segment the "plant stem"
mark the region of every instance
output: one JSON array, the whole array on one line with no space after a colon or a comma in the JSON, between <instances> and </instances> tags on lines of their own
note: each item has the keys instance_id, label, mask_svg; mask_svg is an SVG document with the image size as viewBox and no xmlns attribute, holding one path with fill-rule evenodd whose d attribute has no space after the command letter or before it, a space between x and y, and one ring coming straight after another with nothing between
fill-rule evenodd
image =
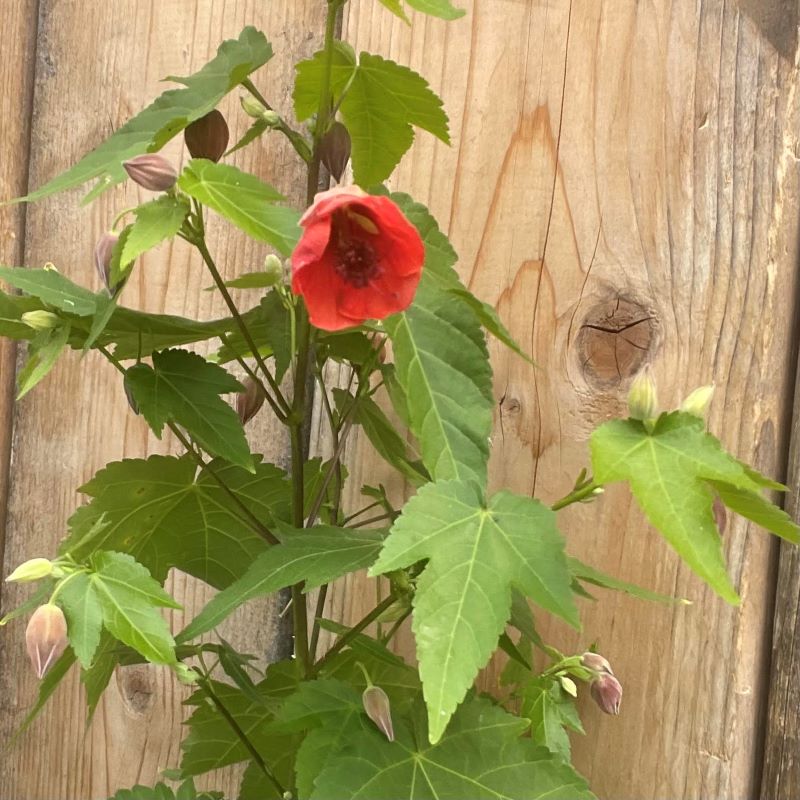
<instances>
[{"instance_id":1,"label":"plant stem","mask_svg":"<svg viewBox=\"0 0 800 800\"><path fill-rule=\"evenodd\" d=\"M349 526L350 528L355 529L360 528L372 523L379 522L387 520L393 520L395 515L389 514L383 514L381 515L372 517L365 520Z\"/></svg>"},{"instance_id":2,"label":"plant stem","mask_svg":"<svg viewBox=\"0 0 800 800\"><path fill-rule=\"evenodd\" d=\"M396 620L392 626L382 638L381 641L384 645L388 644L411 613L411 608L409 608L400 618Z\"/></svg>"},{"instance_id":3,"label":"plant stem","mask_svg":"<svg viewBox=\"0 0 800 800\"><path fill-rule=\"evenodd\" d=\"M311 661L316 660L316 653L321 627L319 621L323 614L329 586L327 583L319 588L312 631L309 647Z\"/></svg>"},{"instance_id":4,"label":"plant stem","mask_svg":"<svg viewBox=\"0 0 800 800\"><path fill-rule=\"evenodd\" d=\"M210 700L247 750L254 761L277 791L280 797L286 796L286 790L276 777L247 735L213 689L208 678L204 676L198 681L198 685Z\"/></svg>"},{"instance_id":5,"label":"plant stem","mask_svg":"<svg viewBox=\"0 0 800 800\"><path fill-rule=\"evenodd\" d=\"M563 498L551 505L552 511L558 511L570 505L584 500L592 495L602 485L595 483L592 479L585 485L575 489Z\"/></svg>"},{"instance_id":6,"label":"plant stem","mask_svg":"<svg viewBox=\"0 0 800 800\"><path fill-rule=\"evenodd\" d=\"M315 664L311 674L315 675L330 658L340 651L351 641L366 628L380 617L397 599L393 593L391 593L360 621L352 627L338 639L322 659Z\"/></svg>"}]
</instances>

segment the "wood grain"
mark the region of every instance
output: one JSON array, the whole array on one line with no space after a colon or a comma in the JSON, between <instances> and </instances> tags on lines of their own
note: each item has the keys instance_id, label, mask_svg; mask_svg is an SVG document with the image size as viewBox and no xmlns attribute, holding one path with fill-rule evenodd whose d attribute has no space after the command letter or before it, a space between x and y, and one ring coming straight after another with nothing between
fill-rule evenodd
<instances>
[{"instance_id":1,"label":"wood grain","mask_svg":"<svg viewBox=\"0 0 800 800\"><path fill-rule=\"evenodd\" d=\"M312 0L177 0L148 4L127 0L62 2L42 0L35 60L31 185L37 186L66 168L164 89L159 80L168 74L189 74L211 58L222 38L236 36L246 23L263 29L274 44L276 56L254 80L279 111L291 112L292 63L315 49L320 41L324 8ZM81 362L76 356L64 358L47 381L17 406L4 574L27 557L52 554L65 532L65 521L80 501L74 490L108 461L177 449L172 441L156 442L141 419L129 413L118 375L94 353ZM162 769L178 764L185 692L165 670L149 666L118 670L90 728L85 731L84 697L75 675L64 684L36 725L0 766L0 796L36 800L104 798L121 786L154 782ZM108 193L92 206L80 208L80 191L51 199L28 209L25 236L26 263L34 267L50 260L75 281L96 288L92 256L94 243L119 210L147 196L128 187ZM207 318L225 313L219 296L202 290L211 283L198 258L181 242L144 256L122 302L147 310ZM23 625L15 625L0 638L0 739L6 740L35 698L36 686L22 648ZM279 136L238 154L237 161L301 201L305 183L298 159ZM271 601L242 612L228 632L246 650L274 658L285 656L287 643ZM228 276L254 267L265 253L222 223L211 226L209 247ZM286 442L265 413L248 428L254 447L279 463L286 459ZM200 583L175 574L169 586L186 610L172 615L176 629L208 599L209 591ZM243 133L250 120L239 110L236 91L223 105L234 137ZM14 3L16 25L35 24L35 3ZM238 770L228 770L208 783L234 796ZM32 65L33 48L15 52L19 34L9 52L5 44L0 58ZM178 163L184 156L181 142L173 142L165 152ZM24 82L2 97L24 96ZM10 608L20 595L10 591L3 604ZM19 193L19 180L15 179L3 195ZM4 82L14 77L3 68ZM258 301L252 294L241 303Z\"/></svg>"},{"instance_id":2,"label":"wood grain","mask_svg":"<svg viewBox=\"0 0 800 800\"><path fill-rule=\"evenodd\" d=\"M419 70L444 97L454 130L451 150L421 133L392 183L431 207L461 254L460 274L476 294L494 304L515 335L543 367L535 371L493 342L496 408L491 483L551 501L565 494L588 459L588 435L597 424L624 412L627 389L636 368L652 363L664 407L675 407L692 388L713 381L717 386L709 425L731 451L772 475L782 473L788 434L786 401L793 381L798 218L797 191L798 69L795 39L789 54L770 22L782 8L785 28L795 28L797 10L783 2L622 3L611 0L471 0L466 18L449 24L416 15L409 29L371 0L351 0L346 9L344 36L357 48L381 53ZM741 608L730 608L706 590L650 528L622 487L610 487L601 502L568 510L560 516L570 551L612 574L693 600L693 607L653 606L602 591L600 604L583 603L584 634L573 635L543 616L538 623L545 637L576 653L596 641L626 686L621 718L606 718L583 696L581 706L588 734L574 741L576 760L599 796L623 800L750 797L759 786L773 580L771 539L753 526L730 518L724 536L731 574L743 597ZM330 596L329 608L353 619L372 601L372 590L352 580ZM359 479L380 480L379 464L362 443L353 454L350 505L356 504ZM483 686L494 686L496 667L484 674ZM413 656L408 637L400 647Z\"/></svg>"}]
</instances>

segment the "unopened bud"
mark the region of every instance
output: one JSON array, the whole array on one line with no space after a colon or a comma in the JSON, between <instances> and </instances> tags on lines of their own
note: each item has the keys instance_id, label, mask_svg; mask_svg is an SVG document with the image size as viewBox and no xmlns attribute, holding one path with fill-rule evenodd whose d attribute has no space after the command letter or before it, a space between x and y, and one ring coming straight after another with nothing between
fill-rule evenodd
<instances>
[{"instance_id":1,"label":"unopened bud","mask_svg":"<svg viewBox=\"0 0 800 800\"><path fill-rule=\"evenodd\" d=\"M175 185L178 175L173 165L162 156L156 153L151 153L138 156L122 164L131 179L145 189L162 192L167 191Z\"/></svg>"},{"instance_id":2,"label":"unopened bud","mask_svg":"<svg viewBox=\"0 0 800 800\"><path fill-rule=\"evenodd\" d=\"M240 97L240 101L242 108L247 115L255 119L261 118L268 110L265 105L249 94Z\"/></svg>"},{"instance_id":3,"label":"unopened bud","mask_svg":"<svg viewBox=\"0 0 800 800\"><path fill-rule=\"evenodd\" d=\"M248 376L244 380L245 391L238 394L236 398L236 407L241 423L245 424L256 415L263 405L265 401L265 395L258 383Z\"/></svg>"},{"instance_id":4,"label":"unopened bud","mask_svg":"<svg viewBox=\"0 0 800 800\"><path fill-rule=\"evenodd\" d=\"M727 509L718 495L714 499L712 507L712 511L716 525L720 535L724 534L727 524Z\"/></svg>"},{"instance_id":5,"label":"unopened bud","mask_svg":"<svg viewBox=\"0 0 800 800\"><path fill-rule=\"evenodd\" d=\"M691 414L704 420L714 393L714 385L707 385L694 390L685 398L680 407L681 411Z\"/></svg>"},{"instance_id":6,"label":"unopened bud","mask_svg":"<svg viewBox=\"0 0 800 800\"><path fill-rule=\"evenodd\" d=\"M129 407L133 412L134 414L139 415L140 411L138 404L136 400L127 374L126 374L123 380L123 387Z\"/></svg>"},{"instance_id":7,"label":"unopened bud","mask_svg":"<svg viewBox=\"0 0 800 800\"><path fill-rule=\"evenodd\" d=\"M26 645L28 654L38 678L42 679L48 671L60 657L68 645L66 620L60 608L54 604L48 603L37 608L30 620L26 629Z\"/></svg>"},{"instance_id":8,"label":"unopened bud","mask_svg":"<svg viewBox=\"0 0 800 800\"><path fill-rule=\"evenodd\" d=\"M271 279L271 285L277 284L283 280L285 272L283 263L279 257L273 254L270 254L266 256L264 263L263 270Z\"/></svg>"},{"instance_id":9,"label":"unopened bud","mask_svg":"<svg viewBox=\"0 0 800 800\"><path fill-rule=\"evenodd\" d=\"M223 115L219 110L215 109L189 125L184 131L184 139L188 149L193 158L202 158L218 162L227 150L229 139L229 128Z\"/></svg>"},{"instance_id":10,"label":"unopened bud","mask_svg":"<svg viewBox=\"0 0 800 800\"><path fill-rule=\"evenodd\" d=\"M44 558L35 558L27 561L17 567L6 579L7 582L18 582L22 583L36 581L49 576L53 574L53 566L52 562Z\"/></svg>"},{"instance_id":11,"label":"unopened bud","mask_svg":"<svg viewBox=\"0 0 800 800\"><path fill-rule=\"evenodd\" d=\"M363 705L367 715L376 726L377 726L390 742L394 742L394 736L390 705L390 701L384 690L371 684L363 693L362 698Z\"/></svg>"},{"instance_id":12,"label":"unopened bud","mask_svg":"<svg viewBox=\"0 0 800 800\"><path fill-rule=\"evenodd\" d=\"M379 623L387 623L394 622L402 618L408 614L411 607L410 598L407 596L402 596L389 606L376 620Z\"/></svg>"},{"instance_id":13,"label":"unopened bud","mask_svg":"<svg viewBox=\"0 0 800 800\"><path fill-rule=\"evenodd\" d=\"M628 397L629 414L632 418L640 420L647 420L656 416L657 408L656 388L649 365L637 375L631 385Z\"/></svg>"},{"instance_id":14,"label":"unopened bud","mask_svg":"<svg viewBox=\"0 0 800 800\"><path fill-rule=\"evenodd\" d=\"M602 674L591 683L590 690L593 698L602 711L608 714L615 715L619 714L622 695L622 686L616 677L612 674Z\"/></svg>"},{"instance_id":15,"label":"unopened bud","mask_svg":"<svg viewBox=\"0 0 800 800\"><path fill-rule=\"evenodd\" d=\"M610 664L607 659L597 653L588 651L581 656L581 665L592 672L599 674L605 673L609 674L613 674Z\"/></svg>"},{"instance_id":16,"label":"unopened bud","mask_svg":"<svg viewBox=\"0 0 800 800\"><path fill-rule=\"evenodd\" d=\"M108 291L112 291L110 280L111 265L114 248L119 240L119 236L113 232L106 232L101 236L96 245L94 254L96 270L101 281Z\"/></svg>"},{"instance_id":17,"label":"unopened bud","mask_svg":"<svg viewBox=\"0 0 800 800\"><path fill-rule=\"evenodd\" d=\"M178 681L185 685L192 685L197 683L199 676L197 672L180 661L172 666L173 671Z\"/></svg>"},{"instance_id":18,"label":"unopened bud","mask_svg":"<svg viewBox=\"0 0 800 800\"><path fill-rule=\"evenodd\" d=\"M351 140L348 130L341 122L335 121L323 137L320 143L320 157L322 162L337 182L340 182L351 155Z\"/></svg>"},{"instance_id":19,"label":"unopened bud","mask_svg":"<svg viewBox=\"0 0 800 800\"><path fill-rule=\"evenodd\" d=\"M55 327L59 324L59 317L51 312L43 310L36 310L34 311L26 312L21 315L21 321L33 329L39 331L51 329Z\"/></svg>"}]
</instances>

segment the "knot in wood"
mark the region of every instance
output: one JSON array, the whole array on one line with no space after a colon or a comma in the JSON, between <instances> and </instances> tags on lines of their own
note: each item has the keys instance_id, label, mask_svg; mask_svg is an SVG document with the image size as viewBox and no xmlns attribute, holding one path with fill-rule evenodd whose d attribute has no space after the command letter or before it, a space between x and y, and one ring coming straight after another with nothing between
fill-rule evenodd
<instances>
[{"instance_id":1,"label":"knot in wood","mask_svg":"<svg viewBox=\"0 0 800 800\"><path fill-rule=\"evenodd\" d=\"M137 715L143 715L147 713L155 698L155 688L152 670L144 665L137 665L118 670L118 685L126 707L133 713Z\"/></svg>"},{"instance_id":2,"label":"knot in wood","mask_svg":"<svg viewBox=\"0 0 800 800\"><path fill-rule=\"evenodd\" d=\"M590 310L583 321L576 343L576 349L582 371L588 384L606 389L626 384L652 357L657 338L658 322L654 315L642 303L620 296L599 303Z\"/></svg>"}]
</instances>

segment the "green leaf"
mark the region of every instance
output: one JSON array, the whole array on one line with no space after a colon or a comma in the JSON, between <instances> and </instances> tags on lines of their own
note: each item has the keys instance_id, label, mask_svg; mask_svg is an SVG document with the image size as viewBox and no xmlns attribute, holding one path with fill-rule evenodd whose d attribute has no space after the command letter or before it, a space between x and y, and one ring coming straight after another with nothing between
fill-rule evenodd
<instances>
[{"instance_id":1,"label":"green leaf","mask_svg":"<svg viewBox=\"0 0 800 800\"><path fill-rule=\"evenodd\" d=\"M219 396L224 393L244 391L242 385L224 369L207 361L200 355L184 350L174 349L152 354L153 367L139 363L127 371L126 378L140 411L156 435L160 438L165 423L172 420L186 429L206 451L253 471L253 461L240 419L234 409Z\"/></svg>"},{"instance_id":2,"label":"green leaf","mask_svg":"<svg viewBox=\"0 0 800 800\"><path fill-rule=\"evenodd\" d=\"M625 581L618 579L588 565L576 558L568 557L570 571L574 578L582 582L605 588L623 592L639 599L668 604L689 604L690 601L658 593Z\"/></svg>"},{"instance_id":3,"label":"green leaf","mask_svg":"<svg viewBox=\"0 0 800 800\"><path fill-rule=\"evenodd\" d=\"M689 414L676 412L660 416L651 434L639 420L619 420L608 422L593 433L591 442L593 470L597 483L626 481L649 520L665 537L687 564L719 594L731 603L738 603L739 599L726 571L720 536L712 512L714 489L724 491L720 495L723 502L730 501L734 510L744 509L779 534L797 542L800 530L779 513L764 513L768 506L761 493L764 480L724 451L717 440L705 431L703 421Z\"/></svg>"},{"instance_id":4,"label":"green leaf","mask_svg":"<svg viewBox=\"0 0 800 800\"><path fill-rule=\"evenodd\" d=\"M115 669L120 660L119 652L124 646L105 629L102 634L90 668L81 670L81 680L85 687L87 707L87 726L91 723L100 700L112 677ZM143 658L137 651L136 655L139 660Z\"/></svg>"},{"instance_id":5,"label":"green leaf","mask_svg":"<svg viewBox=\"0 0 800 800\"><path fill-rule=\"evenodd\" d=\"M258 138L273 127L271 124L263 119L256 119L253 123L235 145L229 149L225 155L228 156L245 147Z\"/></svg>"},{"instance_id":6,"label":"green leaf","mask_svg":"<svg viewBox=\"0 0 800 800\"><path fill-rule=\"evenodd\" d=\"M88 574L81 571L64 581L58 595L58 604L63 610L67 620L70 645L83 668L87 669L91 666L100 641L103 624L103 613L93 584Z\"/></svg>"},{"instance_id":7,"label":"green leaf","mask_svg":"<svg viewBox=\"0 0 800 800\"><path fill-rule=\"evenodd\" d=\"M0 620L0 627L3 627L13 620L31 613L39 606L46 602L52 593L55 585L55 579L48 578L43 580L34 593L30 596L18 606L5 614Z\"/></svg>"},{"instance_id":8,"label":"green leaf","mask_svg":"<svg viewBox=\"0 0 800 800\"><path fill-rule=\"evenodd\" d=\"M186 166L178 182L178 187L192 197L211 208L255 239L270 244L286 257L291 253L300 236L299 213L290 208L273 204L284 199L280 193L254 176L232 166L203 159L194 159Z\"/></svg>"},{"instance_id":9,"label":"green leaf","mask_svg":"<svg viewBox=\"0 0 800 800\"><path fill-rule=\"evenodd\" d=\"M558 757L569 763L571 755L570 743L566 728L583 733L583 728L572 698L564 692L559 683L546 679L536 679L527 683L523 689L520 715L531 720L531 737L534 743L541 745Z\"/></svg>"},{"instance_id":10,"label":"green leaf","mask_svg":"<svg viewBox=\"0 0 800 800\"><path fill-rule=\"evenodd\" d=\"M262 33L248 25L237 40L227 40L221 44L215 57L195 74L186 78L171 78L183 84L184 88L168 90L146 108L120 128L108 139L69 170L22 199L26 201L35 201L55 193L79 186L95 178L100 179L91 194L92 198L128 177L122 166L123 162L142 153L158 151L170 140L190 124L210 112L226 94L272 57L272 48Z\"/></svg>"},{"instance_id":11,"label":"green leaf","mask_svg":"<svg viewBox=\"0 0 800 800\"><path fill-rule=\"evenodd\" d=\"M181 228L190 210L188 202L183 198L168 195L164 195L135 209L136 221L131 225L122 247L120 258L121 264L130 264L142 254L164 241L175 236Z\"/></svg>"},{"instance_id":12,"label":"green leaf","mask_svg":"<svg viewBox=\"0 0 800 800\"><path fill-rule=\"evenodd\" d=\"M217 626L239 606L251 599L275 592L287 586L305 581L305 592L373 563L380 549L382 537L378 531L344 529L325 526L317 526L306 530L282 528L279 532L281 543L273 546L256 559L238 580L216 595L178 637L178 642L185 642Z\"/></svg>"},{"instance_id":13,"label":"green leaf","mask_svg":"<svg viewBox=\"0 0 800 800\"><path fill-rule=\"evenodd\" d=\"M87 558L96 550L114 550L130 554L147 567L156 580L163 582L170 568L178 568L220 589L238 578L267 547L266 542L253 528L240 507L206 469L199 474L191 457L152 456L146 460L128 460L110 463L79 490L91 497L91 502L79 508L69 521L70 535L60 549L79 560ZM235 466L213 461L210 468L257 520L268 527L276 517L289 517L289 488L283 472L270 464L257 464L255 475ZM97 523L102 517L106 524L98 528Z\"/></svg>"},{"instance_id":14,"label":"green leaf","mask_svg":"<svg viewBox=\"0 0 800 800\"><path fill-rule=\"evenodd\" d=\"M0 267L0 279L31 296L36 297L54 308L79 316L92 316L96 310L96 297L91 292L75 284L53 268L37 269L14 267Z\"/></svg>"},{"instance_id":15,"label":"green leaf","mask_svg":"<svg viewBox=\"0 0 800 800\"><path fill-rule=\"evenodd\" d=\"M42 304L35 298L18 295L10 295L0 291L0 336L18 340L29 340L35 337L36 331L20 319L22 314L28 311L42 309Z\"/></svg>"},{"instance_id":16,"label":"green leaf","mask_svg":"<svg viewBox=\"0 0 800 800\"><path fill-rule=\"evenodd\" d=\"M198 793L191 778L180 785L176 793L161 781L153 787L137 785L129 789L120 789L110 800L223 800L222 792L206 791Z\"/></svg>"},{"instance_id":17,"label":"green leaf","mask_svg":"<svg viewBox=\"0 0 800 800\"><path fill-rule=\"evenodd\" d=\"M353 422L361 427L379 455L408 479L414 486L419 486L431 479L423 465L408 458L406 441L400 435L379 406L369 397L364 396L359 398L352 416ZM350 392L335 387L332 391L336 405L340 415L345 413L352 405L354 399Z\"/></svg>"},{"instance_id":18,"label":"green leaf","mask_svg":"<svg viewBox=\"0 0 800 800\"><path fill-rule=\"evenodd\" d=\"M356 184L367 187L383 181L390 175L412 143L414 136L412 125L426 130L444 142L449 143L448 121L440 99L421 76L412 70L376 55L362 52L357 65L348 50L340 47L334 51L331 86L335 97L340 103L340 113L351 137L353 173ZM294 95L297 118L302 121L317 111L319 93L324 73L324 54L320 51L312 59L297 64L297 77Z\"/></svg>"},{"instance_id":19,"label":"green leaf","mask_svg":"<svg viewBox=\"0 0 800 800\"><path fill-rule=\"evenodd\" d=\"M457 8L453 6L450 0L406 0L409 6L421 12L447 20L454 20L463 16L466 12L462 9Z\"/></svg>"},{"instance_id":20,"label":"green leaf","mask_svg":"<svg viewBox=\"0 0 800 800\"><path fill-rule=\"evenodd\" d=\"M395 720L396 741L390 744L363 715L316 779L311 800L339 800L344 797L354 800L371 800L376 797L407 798L411 800L431 800L435 798L459 800L590 800L593 796L582 779L570 766L556 760L545 750L520 737L528 722L511 715L484 699L470 699L457 713L445 737L437 744L429 745L423 714L416 713L408 725L404 720Z\"/></svg>"},{"instance_id":21,"label":"green leaf","mask_svg":"<svg viewBox=\"0 0 800 800\"><path fill-rule=\"evenodd\" d=\"M275 276L269 272L263 271L252 271L243 273L235 278L224 282L226 287L240 289L259 289L271 287L275 284ZM217 287L213 286L208 288L214 290Z\"/></svg>"},{"instance_id":22,"label":"green leaf","mask_svg":"<svg viewBox=\"0 0 800 800\"><path fill-rule=\"evenodd\" d=\"M177 663L174 651L175 644L166 621L158 611L158 607L180 608L179 604L174 601L151 576L145 567L127 554L101 551L93 554L91 561L95 571L89 575L94 594L103 614L103 624L115 638L133 648L153 663L162 664Z\"/></svg>"},{"instance_id":23,"label":"green leaf","mask_svg":"<svg viewBox=\"0 0 800 800\"><path fill-rule=\"evenodd\" d=\"M83 344L83 351L86 352L92 347L105 330L110 320L117 308L117 296L111 297L106 296L103 292L99 292L96 296L96 311L93 317L89 332Z\"/></svg>"},{"instance_id":24,"label":"green leaf","mask_svg":"<svg viewBox=\"0 0 800 800\"><path fill-rule=\"evenodd\" d=\"M378 0L382 5L406 23L410 24L410 21L401 4L401 0Z\"/></svg>"},{"instance_id":25,"label":"green leaf","mask_svg":"<svg viewBox=\"0 0 800 800\"><path fill-rule=\"evenodd\" d=\"M556 529L554 512L537 501L502 491L485 506L474 486L459 482L443 482L425 485L408 503L394 525L379 558L369 574L376 575L411 565L422 559L430 559L416 586L413 626L429 718L431 742L439 741L451 715L496 647L511 612L511 587L519 588L543 608L578 626L562 536Z\"/></svg>"},{"instance_id":26,"label":"green leaf","mask_svg":"<svg viewBox=\"0 0 800 800\"><path fill-rule=\"evenodd\" d=\"M708 481L718 494L723 503L733 511L794 544L800 543L800 531L795 523L789 515L762 495L746 489L741 489L726 483L715 481Z\"/></svg>"},{"instance_id":27,"label":"green leaf","mask_svg":"<svg viewBox=\"0 0 800 800\"><path fill-rule=\"evenodd\" d=\"M28 347L28 359L18 375L18 389L17 400L19 400L33 388L51 371L67 344L71 327L67 324L61 324L54 328L42 331L31 341Z\"/></svg>"}]
</instances>

